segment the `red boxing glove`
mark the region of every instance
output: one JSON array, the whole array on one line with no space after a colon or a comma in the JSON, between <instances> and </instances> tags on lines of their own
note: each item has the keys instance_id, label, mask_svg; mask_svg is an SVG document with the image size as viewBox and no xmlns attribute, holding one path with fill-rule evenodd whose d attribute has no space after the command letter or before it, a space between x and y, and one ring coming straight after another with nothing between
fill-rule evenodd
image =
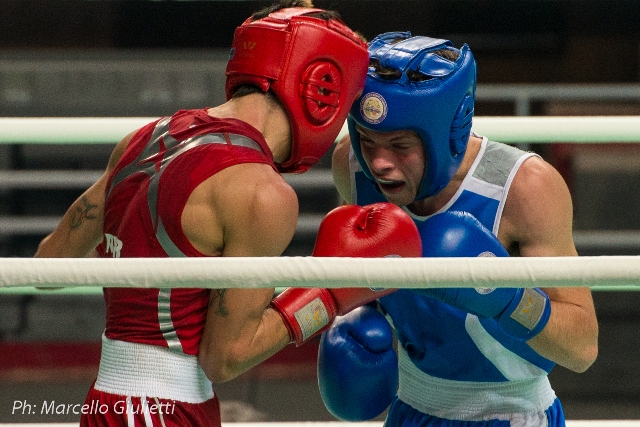
<instances>
[{"instance_id":1,"label":"red boxing glove","mask_svg":"<svg viewBox=\"0 0 640 427\"><path fill-rule=\"evenodd\" d=\"M364 206L350 205L341 206L329 212L320 225L313 255L322 257L422 257L422 247L419 233L416 226L407 213L393 204L384 202ZM333 289L311 288L288 288L274 299L271 304L274 309L280 313L289 331L292 340L299 346L328 327L336 317L343 315L358 307L395 291L393 288L376 291L368 288L343 288Z\"/></svg>"}]
</instances>

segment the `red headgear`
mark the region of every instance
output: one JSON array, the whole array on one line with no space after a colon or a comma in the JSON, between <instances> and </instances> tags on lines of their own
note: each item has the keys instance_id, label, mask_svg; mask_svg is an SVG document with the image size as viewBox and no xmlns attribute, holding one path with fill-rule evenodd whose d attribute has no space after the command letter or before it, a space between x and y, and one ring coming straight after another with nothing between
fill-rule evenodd
<instances>
[{"instance_id":1,"label":"red headgear","mask_svg":"<svg viewBox=\"0 0 640 427\"><path fill-rule=\"evenodd\" d=\"M366 43L341 21L336 19L326 20L303 15L324 10L296 7L279 10L262 19L252 22L248 19L236 29L226 73L226 97L230 98L235 88L243 84L253 84L265 91L271 89L287 111L292 132L292 146L290 159L277 166L281 172L303 172L316 163L332 145L341 129L352 104L363 88L369 62Z\"/></svg>"}]
</instances>

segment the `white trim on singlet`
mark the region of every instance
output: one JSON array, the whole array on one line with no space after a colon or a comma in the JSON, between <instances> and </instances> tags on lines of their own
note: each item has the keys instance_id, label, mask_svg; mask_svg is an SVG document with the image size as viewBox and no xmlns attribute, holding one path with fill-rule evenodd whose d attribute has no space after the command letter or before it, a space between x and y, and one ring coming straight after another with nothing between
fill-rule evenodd
<instances>
[{"instance_id":1,"label":"white trim on singlet","mask_svg":"<svg viewBox=\"0 0 640 427\"><path fill-rule=\"evenodd\" d=\"M514 167L511 171L504 186L504 192L508 195L510 188L515 176L523 162L528 159L532 157L539 157L536 153L527 153L518 159ZM506 201L506 196L500 202L497 210L496 217L494 225L492 232L497 236L500 225L504 208Z\"/></svg>"},{"instance_id":2,"label":"white trim on singlet","mask_svg":"<svg viewBox=\"0 0 640 427\"><path fill-rule=\"evenodd\" d=\"M508 350L497 340L491 336L480 322L479 318L472 314L467 314L465 321L465 329L472 340L478 349L501 373L507 380L514 381L523 380L535 377L547 376L547 372L513 352Z\"/></svg>"},{"instance_id":3,"label":"white trim on singlet","mask_svg":"<svg viewBox=\"0 0 640 427\"><path fill-rule=\"evenodd\" d=\"M484 155L488 142L487 138L483 138L478 152L468 172L459 187L451 198L447 202L445 205L436 212L427 216L423 216L415 215L405 208L405 210L411 214L411 216L421 221L423 221L434 215L445 212L457 201L462 193L469 187L473 189L472 191L485 195L492 198L502 197L493 192L491 195L485 194L485 190L484 185L481 186L475 185L471 182L479 181L472 176L481 161ZM496 188L497 191L501 191L501 189Z\"/></svg>"}]
</instances>

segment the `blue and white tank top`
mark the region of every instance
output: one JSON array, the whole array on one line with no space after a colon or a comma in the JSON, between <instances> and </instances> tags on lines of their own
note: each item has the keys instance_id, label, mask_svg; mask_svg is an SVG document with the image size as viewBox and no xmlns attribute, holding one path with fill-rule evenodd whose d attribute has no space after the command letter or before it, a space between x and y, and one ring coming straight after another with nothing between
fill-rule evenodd
<instances>
[{"instance_id":1,"label":"blue and white tank top","mask_svg":"<svg viewBox=\"0 0 640 427\"><path fill-rule=\"evenodd\" d=\"M399 398L426 413L456 419L473 419L474 415L452 411L458 401L463 404L460 410L485 412L487 402L492 402L498 412L532 412L543 411L555 400L555 394L548 383L547 374L554 366L554 362L540 356L525 343L519 342L502 333L493 319L482 319L429 297L418 295L406 289L381 298L380 303L395 329L399 341L400 379ZM504 206L512 180L523 162L535 155L501 143L490 141L484 137L476 159L455 195L438 213L450 210L469 212L497 236ZM364 175L352 152L350 162L352 201L360 205L383 201L384 197ZM429 218L415 215L407 210L418 226ZM478 390L485 390L485 396Z\"/></svg>"}]
</instances>

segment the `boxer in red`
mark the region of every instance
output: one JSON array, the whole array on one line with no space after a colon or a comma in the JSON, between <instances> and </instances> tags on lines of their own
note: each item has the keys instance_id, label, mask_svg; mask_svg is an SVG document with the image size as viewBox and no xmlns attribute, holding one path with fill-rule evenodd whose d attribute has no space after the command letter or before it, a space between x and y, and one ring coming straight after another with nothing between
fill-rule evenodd
<instances>
[{"instance_id":1,"label":"boxer in red","mask_svg":"<svg viewBox=\"0 0 640 427\"><path fill-rule=\"evenodd\" d=\"M298 197L280 174L305 172L332 146L356 97L362 90L368 62L366 43L333 12L313 8L310 1L287 0L254 14L236 29L227 68L226 102L213 108L179 111L132 132L115 147L103 176L73 203L54 232L41 241L36 257L84 257L94 253L102 257L202 257L281 256L295 232L298 212ZM227 381L259 363L293 341L281 315L269 306L275 289L141 289L105 288L106 322L99 373L86 399L88 408L102 408L82 415L81 426L220 426L219 404L210 382Z\"/></svg>"}]
</instances>

